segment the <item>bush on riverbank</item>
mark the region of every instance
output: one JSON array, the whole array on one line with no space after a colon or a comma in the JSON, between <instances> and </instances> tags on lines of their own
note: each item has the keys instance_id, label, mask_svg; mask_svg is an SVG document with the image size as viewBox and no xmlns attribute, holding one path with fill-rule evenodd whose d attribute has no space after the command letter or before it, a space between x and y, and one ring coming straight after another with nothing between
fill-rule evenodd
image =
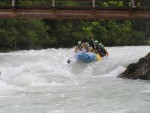
<instances>
[{"instance_id":1,"label":"bush on riverbank","mask_svg":"<svg viewBox=\"0 0 150 113\"><path fill-rule=\"evenodd\" d=\"M91 21L91 20L87 21L83 20L47 20L31 19L33 20L25 19L0 19L0 51L12 50L33 49L38 49L56 47L54 48L65 47L71 47L75 45L76 45L77 41L82 39L85 38L90 41L90 34L91 32L94 37L94 39L96 39L103 43L106 46L118 46L139 45L145 45L149 44L150 36L150 21L148 20L137 20L133 21L125 20L127 21L117 20L95 20Z\"/></svg>"}]
</instances>

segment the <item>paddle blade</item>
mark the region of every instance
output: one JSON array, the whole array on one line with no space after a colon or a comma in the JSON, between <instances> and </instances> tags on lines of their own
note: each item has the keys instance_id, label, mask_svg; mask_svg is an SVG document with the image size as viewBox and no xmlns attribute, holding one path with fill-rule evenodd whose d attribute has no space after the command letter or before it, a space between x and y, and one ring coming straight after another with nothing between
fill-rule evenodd
<instances>
[{"instance_id":1,"label":"paddle blade","mask_svg":"<svg viewBox=\"0 0 150 113\"><path fill-rule=\"evenodd\" d=\"M67 62L69 65L71 62L70 58Z\"/></svg>"}]
</instances>

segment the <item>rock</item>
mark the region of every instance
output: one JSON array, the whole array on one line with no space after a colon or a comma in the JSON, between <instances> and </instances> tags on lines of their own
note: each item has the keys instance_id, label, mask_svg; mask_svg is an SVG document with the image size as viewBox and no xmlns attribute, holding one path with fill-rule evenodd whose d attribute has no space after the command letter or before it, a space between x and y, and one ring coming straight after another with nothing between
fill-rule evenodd
<instances>
[{"instance_id":1,"label":"rock","mask_svg":"<svg viewBox=\"0 0 150 113\"><path fill-rule=\"evenodd\" d=\"M141 58L137 63L134 63L130 64L124 72L117 77L124 78L133 79L137 79L150 80L150 53L148 53L145 57Z\"/></svg>"}]
</instances>

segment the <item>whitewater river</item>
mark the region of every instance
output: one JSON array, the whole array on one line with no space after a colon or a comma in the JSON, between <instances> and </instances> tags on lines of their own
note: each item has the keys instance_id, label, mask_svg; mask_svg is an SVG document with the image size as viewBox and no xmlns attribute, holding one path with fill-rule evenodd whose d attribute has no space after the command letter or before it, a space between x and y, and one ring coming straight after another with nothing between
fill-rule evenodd
<instances>
[{"instance_id":1,"label":"whitewater river","mask_svg":"<svg viewBox=\"0 0 150 113\"><path fill-rule=\"evenodd\" d=\"M70 65L65 62L74 54L72 49L51 49L41 50L19 51L4 53L0 53L0 73L1 71L0 80L0 113L150 113L150 81L138 80L132 80L117 78L117 76L125 70L127 65L131 63L136 62L142 57L146 55L150 50L150 46L140 46L136 47L132 46L133 47L108 47L109 57L104 59L99 62L93 62L88 64L76 62L72 62Z\"/></svg>"}]
</instances>

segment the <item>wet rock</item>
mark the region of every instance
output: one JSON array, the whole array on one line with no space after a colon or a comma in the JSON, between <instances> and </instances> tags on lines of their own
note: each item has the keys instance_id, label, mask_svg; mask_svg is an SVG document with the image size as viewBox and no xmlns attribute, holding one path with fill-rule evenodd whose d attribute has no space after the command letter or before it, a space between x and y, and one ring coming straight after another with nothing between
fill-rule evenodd
<instances>
[{"instance_id":1,"label":"wet rock","mask_svg":"<svg viewBox=\"0 0 150 113\"><path fill-rule=\"evenodd\" d=\"M134 63L130 64L124 72L117 77L119 77L123 78L136 79L150 80L150 53L148 53L145 57L141 58L137 63Z\"/></svg>"}]
</instances>

